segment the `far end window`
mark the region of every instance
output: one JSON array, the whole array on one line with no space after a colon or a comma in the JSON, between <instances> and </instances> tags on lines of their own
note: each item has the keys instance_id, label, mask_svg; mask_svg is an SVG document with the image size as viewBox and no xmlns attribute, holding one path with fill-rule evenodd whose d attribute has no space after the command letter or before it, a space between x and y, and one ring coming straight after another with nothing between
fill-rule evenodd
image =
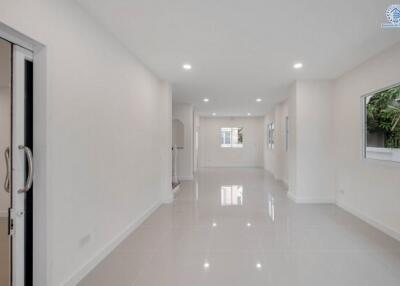
<instances>
[{"instance_id":1,"label":"far end window","mask_svg":"<svg viewBox=\"0 0 400 286\"><path fill-rule=\"evenodd\" d=\"M243 146L243 128L236 127L230 128L225 127L220 129L220 139L221 145L219 145L223 148L242 148Z\"/></svg>"}]
</instances>

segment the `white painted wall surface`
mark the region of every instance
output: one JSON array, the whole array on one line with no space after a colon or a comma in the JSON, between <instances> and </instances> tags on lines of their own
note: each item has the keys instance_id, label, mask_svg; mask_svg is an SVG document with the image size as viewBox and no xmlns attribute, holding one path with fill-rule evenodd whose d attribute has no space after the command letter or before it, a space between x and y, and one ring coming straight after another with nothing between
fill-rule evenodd
<instances>
[{"instance_id":1,"label":"white painted wall surface","mask_svg":"<svg viewBox=\"0 0 400 286\"><path fill-rule=\"evenodd\" d=\"M161 90L159 96L159 103L158 105L159 109L158 116L159 126L158 131L160 134L160 141L159 154L161 159L160 162L160 167L155 169L159 171L159 177L155 180L160 182L160 196L161 200L165 203L169 203L173 201L172 182L172 154L171 150L172 140L172 90L170 85L166 82L162 82L161 86Z\"/></svg>"},{"instance_id":2,"label":"white painted wall surface","mask_svg":"<svg viewBox=\"0 0 400 286\"><path fill-rule=\"evenodd\" d=\"M296 196L296 200L300 202L334 202L335 198L334 189L334 171L332 149L333 145L333 120L332 116L333 96L333 86L331 81L319 80L321 81L297 81L296 86L296 161L296 185L295 190Z\"/></svg>"},{"instance_id":3,"label":"white painted wall surface","mask_svg":"<svg viewBox=\"0 0 400 286\"><path fill-rule=\"evenodd\" d=\"M291 85L290 90L288 101L288 112L290 120L289 121L289 139L288 162L288 180L289 178L288 187L288 196L292 199L296 197L297 170L297 116L296 105L297 101L296 94L296 85L295 83Z\"/></svg>"},{"instance_id":4,"label":"white painted wall surface","mask_svg":"<svg viewBox=\"0 0 400 286\"><path fill-rule=\"evenodd\" d=\"M333 126L332 115L333 86L331 81L297 81L292 86L287 100L277 105L274 110L265 116L265 125L275 121L275 149L269 149L265 143L265 160L264 164L266 169L272 173L275 177L288 185L288 195L297 202L310 203L315 202L334 202L335 197L334 190L334 172L332 150L332 142L333 138L332 131ZM289 147L287 153L285 149L285 119L287 115L289 119ZM266 127L264 133L267 140L267 132Z\"/></svg>"},{"instance_id":5,"label":"white painted wall surface","mask_svg":"<svg viewBox=\"0 0 400 286\"><path fill-rule=\"evenodd\" d=\"M400 165L395 163L390 164L382 162L362 159L361 97L374 91L400 82L400 45L396 45L342 76L336 82L336 89L333 102L334 112L334 136L336 172L336 191L338 204L369 221L389 233L400 238L400 210L399 206L400 196Z\"/></svg>"},{"instance_id":6,"label":"white painted wall surface","mask_svg":"<svg viewBox=\"0 0 400 286\"><path fill-rule=\"evenodd\" d=\"M5 163L4 154L5 149L10 146L10 123L11 114L10 110L11 106L10 98L10 92L11 92L9 87L0 87L0 217L7 217L8 213L8 209L10 205L10 195L4 189L4 184L7 172Z\"/></svg>"},{"instance_id":7,"label":"white painted wall surface","mask_svg":"<svg viewBox=\"0 0 400 286\"><path fill-rule=\"evenodd\" d=\"M200 145L199 149L200 167L263 167L263 152L264 126L263 117L214 117L210 118L206 117L200 117ZM243 127L243 138L244 144L243 148L220 148L220 127Z\"/></svg>"},{"instance_id":8,"label":"white painted wall surface","mask_svg":"<svg viewBox=\"0 0 400 286\"><path fill-rule=\"evenodd\" d=\"M49 229L46 237L48 244L46 274L35 272L35 286L74 285L83 268L97 259L110 244L118 239L119 235L130 229L139 218L162 200L171 189L170 153L171 139L170 93L165 84L150 72L120 44L72 1L63 0L23 1L3 0L1 4L0 15L1 22L46 45L46 82L40 83L46 86L47 135L43 151L47 159L47 186L49 203L47 207ZM86 237L88 243L82 244ZM35 265L38 269L43 265ZM164 127L166 132L160 132Z\"/></svg>"},{"instance_id":9,"label":"white painted wall surface","mask_svg":"<svg viewBox=\"0 0 400 286\"><path fill-rule=\"evenodd\" d=\"M273 174L275 178L282 181L288 186L289 178L288 151L286 151L285 141L286 137L285 119L288 115L288 100L286 100L274 107L274 110L267 114L264 118L264 123L263 130L265 135L264 142L264 168ZM273 121L275 125L274 138L274 149L269 148L268 143L268 132L267 125L271 123Z\"/></svg>"},{"instance_id":10,"label":"white painted wall surface","mask_svg":"<svg viewBox=\"0 0 400 286\"><path fill-rule=\"evenodd\" d=\"M11 90L10 86L11 82L11 46L8 42L0 41L0 217L7 217L10 204L10 196L3 188L6 176L6 168L4 154L5 149L10 146L11 142L11 137L10 139L11 131Z\"/></svg>"},{"instance_id":11,"label":"white painted wall surface","mask_svg":"<svg viewBox=\"0 0 400 286\"><path fill-rule=\"evenodd\" d=\"M196 172L198 168L199 148L199 144L200 140L199 135L200 137L200 117L198 114L194 113L194 122L193 147L194 156L193 165L194 172Z\"/></svg>"},{"instance_id":12,"label":"white painted wall surface","mask_svg":"<svg viewBox=\"0 0 400 286\"><path fill-rule=\"evenodd\" d=\"M189 104L182 103L178 103L174 102L172 106L172 119L179 119L184 125L184 148L178 150L178 180L193 180L193 111L193 106Z\"/></svg>"},{"instance_id":13,"label":"white painted wall surface","mask_svg":"<svg viewBox=\"0 0 400 286\"><path fill-rule=\"evenodd\" d=\"M178 148L183 148L184 146L184 133L185 135L184 128L184 124L178 119L173 119L172 122L172 146L176 146Z\"/></svg>"}]
</instances>

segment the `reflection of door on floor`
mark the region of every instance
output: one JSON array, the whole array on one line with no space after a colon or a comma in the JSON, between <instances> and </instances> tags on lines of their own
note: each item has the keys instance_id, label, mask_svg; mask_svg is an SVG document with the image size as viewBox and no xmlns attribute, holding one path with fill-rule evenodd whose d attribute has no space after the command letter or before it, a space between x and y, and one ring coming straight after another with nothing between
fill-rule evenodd
<instances>
[{"instance_id":1,"label":"reflection of door on floor","mask_svg":"<svg viewBox=\"0 0 400 286\"><path fill-rule=\"evenodd\" d=\"M11 144L11 52L12 54L11 44L1 39L0 40L0 151L1 155L0 166L0 231L0 285L8 286L10 277L10 240L8 234L8 210L10 206L10 169L9 152Z\"/></svg>"}]
</instances>

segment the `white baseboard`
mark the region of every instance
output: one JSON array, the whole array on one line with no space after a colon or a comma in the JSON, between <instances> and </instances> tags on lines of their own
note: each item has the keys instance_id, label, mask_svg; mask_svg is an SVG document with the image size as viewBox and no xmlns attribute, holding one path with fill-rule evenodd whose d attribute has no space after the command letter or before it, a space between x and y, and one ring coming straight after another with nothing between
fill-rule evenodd
<instances>
[{"instance_id":1,"label":"white baseboard","mask_svg":"<svg viewBox=\"0 0 400 286\"><path fill-rule=\"evenodd\" d=\"M335 199L323 198L302 197L298 197L288 191L287 194L287 195L289 198L290 199L296 203L303 204L335 204Z\"/></svg>"},{"instance_id":2,"label":"white baseboard","mask_svg":"<svg viewBox=\"0 0 400 286\"><path fill-rule=\"evenodd\" d=\"M192 176L178 176L179 181L190 181L194 179L194 178L193 174Z\"/></svg>"},{"instance_id":3,"label":"white baseboard","mask_svg":"<svg viewBox=\"0 0 400 286\"><path fill-rule=\"evenodd\" d=\"M172 191L174 195L180 190L180 184L176 186Z\"/></svg>"},{"instance_id":4,"label":"white baseboard","mask_svg":"<svg viewBox=\"0 0 400 286\"><path fill-rule=\"evenodd\" d=\"M0 217L3 217L1 218L6 217L7 219L8 215L8 211L0 211Z\"/></svg>"},{"instance_id":5,"label":"white baseboard","mask_svg":"<svg viewBox=\"0 0 400 286\"><path fill-rule=\"evenodd\" d=\"M288 198L297 203L332 203L343 209L351 214L355 216L374 227L391 237L399 241L400 241L400 233L397 231L372 218L357 210L345 204L340 202L336 202L330 199L325 199L303 198L299 198L295 197L292 193L288 192L287 193Z\"/></svg>"},{"instance_id":6,"label":"white baseboard","mask_svg":"<svg viewBox=\"0 0 400 286\"><path fill-rule=\"evenodd\" d=\"M164 197L163 200L163 204L169 204L173 202L174 200L174 195L173 191L169 194L167 195L169 196Z\"/></svg>"},{"instance_id":7,"label":"white baseboard","mask_svg":"<svg viewBox=\"0 0 400 286\"><path fill-rule=\"evenodd\" d=\"M292 194L289 190L287 193L287 197L294 202L296 202L296 198L294 194Z\"/></svg>"},{"instance_id":8,"label":"white baseboard","mask_svg":"<svg viewBox=\"0 0 400 286\"><path fill-rule=\"evenodd\" d=\"M162 203L159 201L154 204L148 209L136 220L130 224L121 232L117 235L90 259L64 283L61 285L70 286L75 286L92 270L108 255L124 240L137 228L141 225L143 221L149 217Z\"/></svg>"},{"instance_id":9,"label":"white baseboard","mask_svg":"<svg viewBox=\"0 0 400 286\"><path fill-rule=\"evenodd\" d=\"M399 241L400 241L400 233L397 231L384 225L384 224L368 216L352 207L340 202L336 202L336 205L341 208L355 216L374 227L383 232L389 236Z\"/></svg>"},{"instance_id":10,"label":"white baseboard","mask_svg":"<svg viewBox=\"0 0 400 286\"><path fill-rule=\"evenodd\" d=\"M335 204L335 200L334 199L326 198L318 198L296 197L296 203L305 204Z\"/></svg>"},{"instance_id":11,"label":"white baseboard","mask_svg":"<svg viewBox=\"0 0 400 286\"><path fill-rule=\"evenodd\" d=\"M163 204L169 204L173 202L174 200L172 196L171 198L170 198L163 200Z\"/></svg>"},{"instance_id":12,"label":"white baseboard","mask_svg":"<svg viewBox=\"0 0 400 286\"><path fill-rule=\"evenodd\" d=\"M285 187L286 188L288 189L289 185L288 186L288 181L282 178L277 177L273 172L265 168L263 169L268 173L272 175L275 180L283 184Z\"/></svg>"},{"instance_id":13,"label":"white baseboard","mask_svg":"<svg viewBox=\"0 0 400 286\"><path fill-rule=\"evenodd\" d=\"M219 169L223 168L228 169L236 169L247 168L258 169L262 169L267 170L261 165L205 165L200 167L202 168L200 169Z\"/></svg>"}]
</instances>

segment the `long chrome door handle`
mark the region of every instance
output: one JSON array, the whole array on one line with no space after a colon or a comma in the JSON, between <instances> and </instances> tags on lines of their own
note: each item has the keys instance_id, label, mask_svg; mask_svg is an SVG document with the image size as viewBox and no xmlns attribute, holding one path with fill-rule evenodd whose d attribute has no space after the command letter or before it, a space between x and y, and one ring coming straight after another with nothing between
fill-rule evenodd
<instances>
[{"instance_id":1,"label":"long chrome door handle","mask_svg":"<svg viewBox=\"0 0 400 286\"><path fill-rule=\"evenodd\" d=\"M18 150L23 150L26 155L28 164L28 176L24 187L23 188L18 190L18 193L24 193L29 191L32 185L33 179L33 158L32 151L26 146L21 145L17 147L20 149Z\"/></svg>"},{"instance_id":2,"label":"long chrome door handle","mask_svg":"<svg viewBox=\"0 0 400 286\"><path fill-rule=\"evenodd\" d=\"M4 188L6 192L10 192L10 149L11 148L7 147L4 152L5 161L6 165L6 176L4 184Z\"/></svg>"}]
</instances>

